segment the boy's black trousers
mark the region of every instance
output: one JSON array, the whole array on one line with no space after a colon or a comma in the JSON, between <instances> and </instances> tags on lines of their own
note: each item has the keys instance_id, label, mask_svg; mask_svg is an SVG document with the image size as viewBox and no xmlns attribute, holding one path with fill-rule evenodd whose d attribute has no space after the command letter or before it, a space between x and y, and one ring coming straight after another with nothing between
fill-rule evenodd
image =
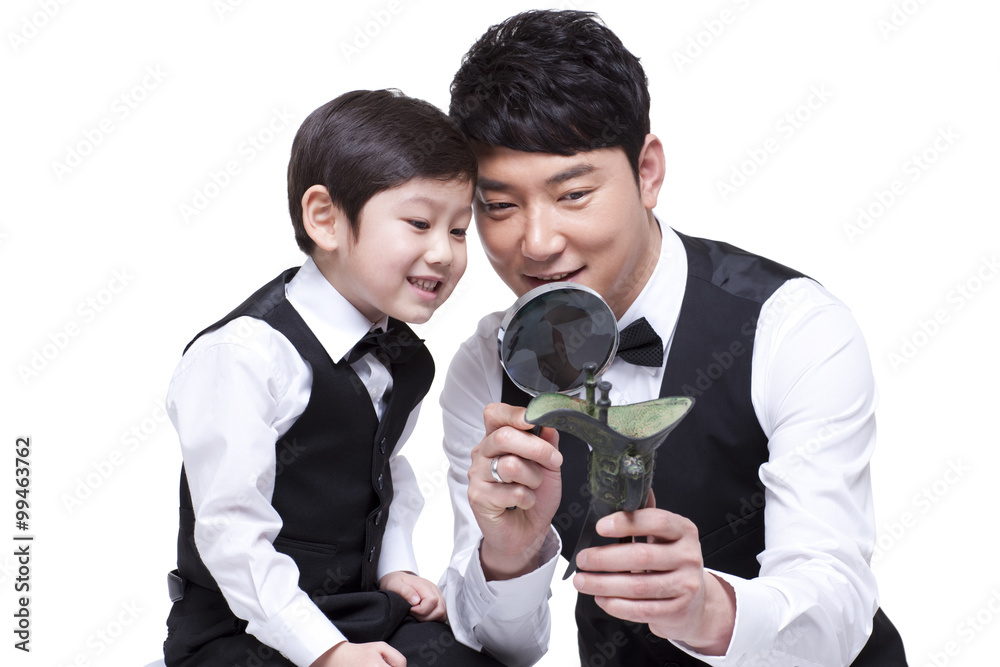
<instances>
[{"instance_id":1,"label":"boy's black trousers","mask_svg":"<svg viewBox=\"0 0 1000 667\"><path fill-rule=\"evenodd\" d=\"M498 667L501 663L458 642L447 625L436 622L419 622L408 614L410 606L400 595L385 591L343 593L313 598L316 603L350 641L356 643L384 641L407 657L407 667ZM183 599L175 601L167 620L168 636L164 644L164 656L167 667L294 667L292 662L245 631L247 624L233 614L221 593L204 588L189 581L186 585Z\"/></svg>"}]
</instances>

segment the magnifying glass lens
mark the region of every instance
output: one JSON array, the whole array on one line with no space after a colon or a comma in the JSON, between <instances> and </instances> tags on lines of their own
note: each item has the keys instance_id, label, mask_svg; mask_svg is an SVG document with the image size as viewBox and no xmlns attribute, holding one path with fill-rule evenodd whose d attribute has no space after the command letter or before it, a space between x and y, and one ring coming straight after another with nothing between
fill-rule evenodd
<instances>
[{"instance_id":1,"label":"magnifying glass lens","mask_svg":"<svg viewBox=\"0 0 1000 667\"><path fill-rule=\"evenodd\" d=\"M516 310L505 328L500 344L501 360L512 381L522 389L533 395L546 392L570 393L582 386L586 378L584 365L593 361L601 371L610 363L617 345L617 325L612 312L600 296L590 290L574 287L548 290L530 299Z\"/></svg>"}]
</instances>

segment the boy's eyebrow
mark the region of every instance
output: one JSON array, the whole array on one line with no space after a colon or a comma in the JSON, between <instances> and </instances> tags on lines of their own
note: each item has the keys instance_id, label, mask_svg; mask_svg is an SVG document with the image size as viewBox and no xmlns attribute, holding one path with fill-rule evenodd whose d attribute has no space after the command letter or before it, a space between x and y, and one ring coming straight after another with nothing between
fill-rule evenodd
<instances>
[{"instance_id":1,"label":"boy's eyebrow","mask_svg":"<svg viewBox=\"0 0 1000 667\"><path fill-rule=\"evenodd\" d=\"M577 177L596 171L597 168L593 164L584 163L570 168L556 174L546 179L546 185L550 186L559 184ZM481 177L477 179L477 187L479 190L503 192L510 189L511 186L507 183L486 178Z\"/></svg>"},{"instance_id":2,"label":"boy's eyebrow","mask_svg":"<svg viewBox=\"0 0 1000 667\"><path fill-rule=\"evenodd\" d=\"M443 199L433 197L419 194L414 194L407 197L399 202L400 205L423 204L433 207L437 207L444 203Z\"/></svg>"},{"instance_id":3,"label":"boy's eyebrow","mask_svg":"<svg viewBox=\"0 0 1000 667\"><path fill-rule=\"evenodd\" d=\"M425 195L414 194L406 198L399 203L404 204L421 203L430 204L434 204L435 200Z\"/></svg>"},{"instance_id":4,"label":"boy's eyebrow","mask_svg":"<svg viewBox=\"0 0 1000 667\"><path fill-rule=\"evenodd\" d=\"M439 207L443 205L443 201L424 195L418 194L414 194L398 202L400 206L410 206L416 204L421 204L430 207L430 210L439 210ZM469 206L464 208L463 210L472 211L472 206L470 202Z\"/></svg>"}]
</instances>

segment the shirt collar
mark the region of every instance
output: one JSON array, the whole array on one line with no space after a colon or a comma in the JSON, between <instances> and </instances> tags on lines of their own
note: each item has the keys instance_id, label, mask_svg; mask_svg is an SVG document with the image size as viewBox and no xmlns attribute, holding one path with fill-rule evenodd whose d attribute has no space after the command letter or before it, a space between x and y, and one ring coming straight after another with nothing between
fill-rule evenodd
<instances>
[{"instance_id":1,"label":"shirt collar","mask_svg":"<svg viewBox=\"0 0 1000 667\"><path fill-rule=\"evenodd\" d=\"M388 317L384 316L377 323L372 323L359 311L325 278L311 258L307 258L298 272L286 286L286 297L319 341L332 360L339 362L365 334L378 327L386 329Z\"/></svg>"},{"instance_id":2,"label":"shirt collar","mask_svg":"<svg viewBox=\"0 0 1000 667\"><path fill-rule=\"evenodd\" d=\"M639 295L619 321L620 330L644 316L663 341L665 350L669 348L679 313L685 289L687 277L687 257L681 240L673 230L657 220L662 234L660 253L653 271ZM654 372L659 369L649 369Z\"/></svg>"}]
</instances>

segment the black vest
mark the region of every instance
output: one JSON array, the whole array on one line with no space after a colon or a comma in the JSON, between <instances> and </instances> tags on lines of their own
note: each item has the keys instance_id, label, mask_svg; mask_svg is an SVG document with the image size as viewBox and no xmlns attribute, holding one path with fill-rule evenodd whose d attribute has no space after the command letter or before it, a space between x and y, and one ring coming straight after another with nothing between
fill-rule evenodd
<instances>
[{"instance_id":1,"label":"black vest","mask_svg":"<svg viewBox=\"0 0 1000 667\"><path fill-rule=\"evenodd\" d=\"M433 360L424 346L405 363L391 363L393 388L381 422L377 418L367 389L346 361L335 363L285 297L285 286L298 269L289 269L267 284L223 319L198 334L195 339L242 315L260 319L285 336L312 369L313 377L309 401L303 413L276 446L276 466L272 504L284 522L274 542L275 549L292 557L300 571L299 587L315 599L330 594L377 590L376 572L393 490L388 461L410 414L429 389L434 373ZM218 591L218 586L200 558L194 543L194 517L186 474L182 468L180 486L180 528L178 538L178 571L184 578L206 588ZM405 324L390 318L389 327L404 336L417 337Z\"/></svg>"},{"instance_id":2,"label":"black vest","mask_svg":"<svg viewBox=\"0 0 1000 667\"><path fill-rule=\"evenodd\" d=\"M759 576L758 554L764 550L764 488L758 477L759 466L768 461L768 441L759 424L751 402L751 361L757 322L763 303L787 280L803 276L792 269L726 244L678 234L686 250L688 278L659 396L689 395L696 398L695 406L658 449L653 487L658 506L689 518L698 527L705 567L750 579ZM646 626L610 617L595 604L592 596L578 595L576 612L581 664L690 666L705 665L650 632ZM589 501L587 474L587 445L571 436L560 433L560 450L564 457L562 502L552 522L563 540L563 556L569 559L582 531ZM895 667L906 664L901 639L880 610L875 619L875 632L854 666ZM524 406L531 399L504 377L502 402ZM595 535L591 544L608 543Z\"/></svg>"}]
</instances>

